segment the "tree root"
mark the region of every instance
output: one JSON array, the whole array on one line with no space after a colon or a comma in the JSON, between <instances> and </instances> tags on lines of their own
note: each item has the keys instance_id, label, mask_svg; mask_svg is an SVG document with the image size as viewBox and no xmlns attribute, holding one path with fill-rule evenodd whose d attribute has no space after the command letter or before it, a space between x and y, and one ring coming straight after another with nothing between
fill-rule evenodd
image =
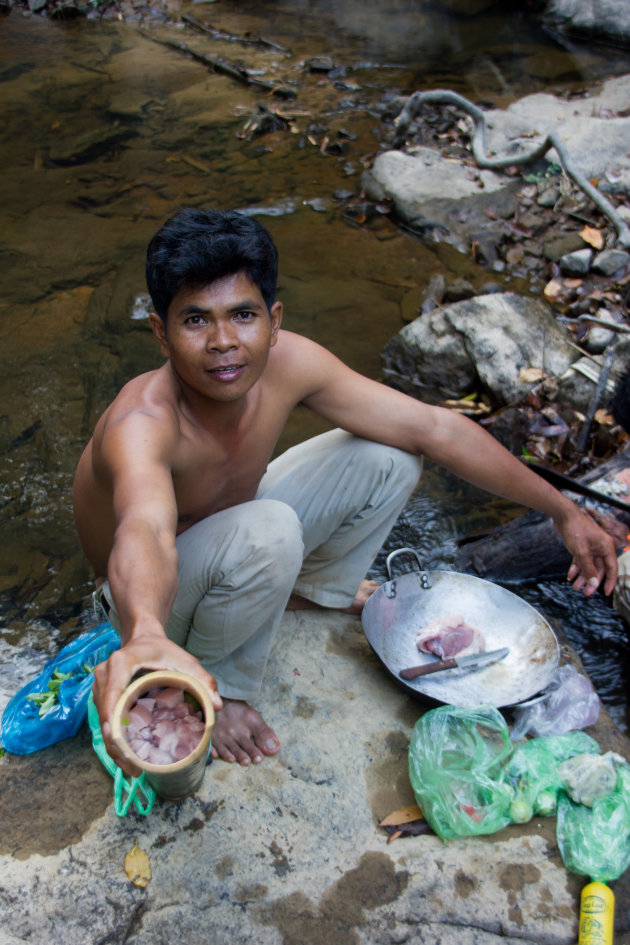
<instances>
[{"instance_id":1,"label":"tree root","mask_svg":"<svg viewBox=\"0 0 630 945\"><path fill-rule=\"evenodd\" d=\"M456 105L473 119L473 133L471 139L472 152L478 166L486 169L499 170L510 166L528 163L542 157L552 148L556 150L563 170L610 221L617 231L617 238L619 245L626 249L630 248L630 229L610 201L579 172L572 164L566 149L557 132L549 132L545 138L527 153L516 156L488 157L485 141L485 116L482 110L464 97L450 90L436 90L412 93L395 122L396 130L395 147L400 147L404 142L410 125L424 103Z\"/></svg>"}]
</instances>

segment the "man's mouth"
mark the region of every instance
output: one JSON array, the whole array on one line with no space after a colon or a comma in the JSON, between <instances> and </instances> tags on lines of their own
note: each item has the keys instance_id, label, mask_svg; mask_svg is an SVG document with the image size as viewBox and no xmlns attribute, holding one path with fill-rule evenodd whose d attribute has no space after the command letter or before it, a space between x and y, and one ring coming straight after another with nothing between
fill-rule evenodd
<instances>
[{"instance_id":1,"label":"man's mouth","mask_svg":"<svg viewBox=\"0 0 630 945\"><path fill-rule=\"evenodd\" d=\"M238 365L225 365L216 367L208 370L208 373L220 381L229 381L240 375L246 366L238 363Z\"/></svg>"}]
</instances>

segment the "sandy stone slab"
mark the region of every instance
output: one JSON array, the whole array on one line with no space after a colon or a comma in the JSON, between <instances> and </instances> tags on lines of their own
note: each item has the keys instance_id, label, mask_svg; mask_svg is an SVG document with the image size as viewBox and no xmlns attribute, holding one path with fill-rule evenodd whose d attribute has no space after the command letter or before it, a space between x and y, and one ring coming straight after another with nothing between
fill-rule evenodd
<instances>
[{"instance_id":1,"label":"sandy stone slab","mask_svg":"<svg viewBox=\"0 0 630 945\"><path fill-rule=\"evenodd\" d=\"M39 853L24 811L17 812L30 836L30 849L1 857L0 900L3 912L0 945L21 941L57 941L66 945L194 943L204 928L212 945L320 945L378 945L407 942L449 945L493 945L499 941L568 945L576 940L578 894L583 881L566 873L556 848L553 819L537 819L522 827L508 828L497 835L445 843L431 834L388 842L377 822L394 809L414 802L407 771L407 747L414 723L425 707L390 681L366 643L359 619L323 612L287 613L274 648L259 706L284 743L279 755L247 770L215 761L209 766L200 793L176 805L158 801L151 815L116 818L111 802L103 811L103 773L84 736L48 749L49 764L6 757L0 766L4 789L11 783L11 774L31 764L33 796L56 776L57 796L47 795L49 808L40 815ZM94 820L85 812L83 837L72 832L65 847L57 826L80 793L82 782L94 803ZM152 877L145 890L131 885L123 870L124 858L136 839L150 857ZM61 771L50 766L75 752L74 762Z\"/></svg>"}]
</instances>

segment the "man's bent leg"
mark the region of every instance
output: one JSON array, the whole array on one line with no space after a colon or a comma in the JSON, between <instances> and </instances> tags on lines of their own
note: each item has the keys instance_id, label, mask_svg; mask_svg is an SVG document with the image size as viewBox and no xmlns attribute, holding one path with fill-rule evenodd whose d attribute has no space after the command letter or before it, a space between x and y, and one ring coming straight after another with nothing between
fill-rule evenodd
<instances>
[{"instance_id":1,"label":"man's bent leg","mask_svg":"<svg viewBox=\"0 0 630 945\"><path fill-rule=\"evenodd\" d=\"M300 568L303 547L300 526L295 514L286 504L270 501L246 503L213 515L187 530L177 538L179 588L166 629L168 637L191 652L218 681L220 695L232 699L250 699L258 694L273 639Z\"/></svg>"},{"instance_id":2,"label":"man's bent leg","mask_svg":"<svg viewBox=\"0 0 630 945\"><path fill-rule=\"evenodd\" d=\"M275 498L294 508L302 524L305 550L303 567L294 589L294 593L327 608L347 608L352 604L357 590L409 497L417 486L423 461L398 449L358 438L340 430L333 430L289 450L271 463L258 491L257 498Z\"/></svg>"}]
</instances>

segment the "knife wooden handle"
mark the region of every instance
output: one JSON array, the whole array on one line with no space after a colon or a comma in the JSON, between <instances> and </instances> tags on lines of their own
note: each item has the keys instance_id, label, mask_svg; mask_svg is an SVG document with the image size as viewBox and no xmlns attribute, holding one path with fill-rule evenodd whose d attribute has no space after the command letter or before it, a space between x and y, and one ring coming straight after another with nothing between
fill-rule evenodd
<instances>
[{"instance_id":1,"label":"knife wooden handle","mask_svg":"<svg viewBox=\"0 0 630 945\"><path fill-rule=\"evenodd\" d=\"M455 659L430 662L417 666L404 669L399 672L399 676L403 679L407 680L411 680L421 676L448 669L452 669L456 667L457 663Z\"/></svg>"}]
</instances>

